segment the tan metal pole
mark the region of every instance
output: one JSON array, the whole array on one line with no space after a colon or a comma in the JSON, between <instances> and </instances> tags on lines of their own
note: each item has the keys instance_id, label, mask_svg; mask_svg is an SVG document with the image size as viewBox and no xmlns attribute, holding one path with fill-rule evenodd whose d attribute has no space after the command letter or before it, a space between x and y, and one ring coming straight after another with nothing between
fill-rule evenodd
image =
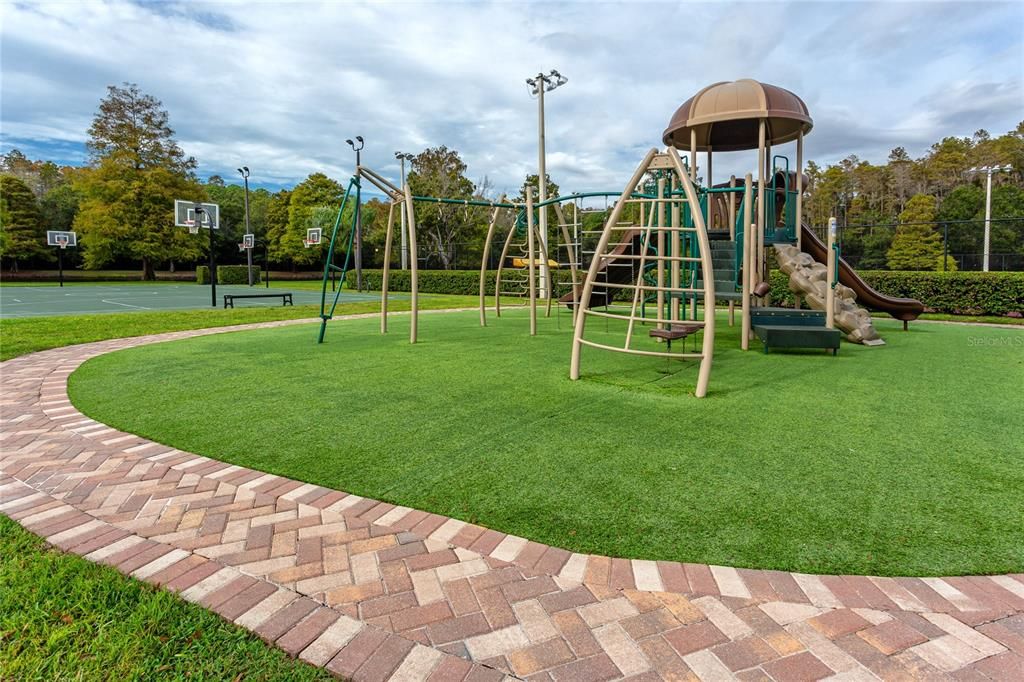
<instances>
[{"instance_id":1,"label":"tan metal pole","mask_svg":"<svg viewBox=\"0 0 1024 682\"><path fill-rule=\"evenodd\" d=\"M690 170L689 168L691 181L695 182L697 177L697 166L696 159L697 152L696 131L691 128ZM691 212L699 212L699 203L692 208Z\"/></svg>"},{"instance_id":2,"label":"tan metal pole","mask_svg":"<svg viewBox=\"0 0 1024 682\"><path fill-rule=\"evenodd\" d=\"M763 260L764 242L764 234L766 221L765 200L765 160L766 152L765 147L766 125L765 119L761 119L759 123L758 152L757 226L754 237L755 252L755 268L756 278L753 283L754 288L760 282L761 274L761 264Z\"/></svg>"},{"instance_id":3,"label":"tan metal pole","mask_svg":"<svg viewBox=\"0 0 1024 682\"><path fill-rule=\"evenodd\" d=\"M547 241L545 240L541 241L539 231L538 233L538 250L543 252L542 265L541 273L547 275L546 283L547 289L547 295L545 301L545 318L549 318L551 314L552 304L552 300L554 297L554 284L548 261L550 260L547 249L542 249L539 247Z\"/></svg>"},{"instance_id":4,"label":"tan metal pole","mask_svg":"<svg viewBox=\"0 0 1024 682\"><path fill-rule=\"evenodd\" d=\"M538 81L538 167L539 175L538 180L539 202L544 202L547 198L546 175L546 142L544 96L546 82L542 74ZM540 234L541 232L540 249L545 254L544 263L541 267L540 296L547 296L548 280L547 259L547 206L542 206L539 210Z\"/></svg>"},{"instance_id":5,"label":"tan metal pole","mask_svg":"<svg viewBox=\"0 0 1024 682\"><path fill-rule=\"evenodd\" d=\"M496 226L498 216L501 209L496 207L492 215L485 240L481 264L479 287L479 298L480 326L486 326L486 315L485 310L486 294L486 274L489 254L491 249L491 243ZM505 197L504 194L500 200L504 204Z\"/></svg>"},{"instance_id":6,"label":"tan metal pole","mask_svg":"<svg viewBox=\"0 0 1024 682\"><path fill-rule=\"evenodd\" d=\"M708 194L706 200L706 215L705 222L708 230L713 229L713 202L712 197L716 195ZM708 144L707 151L707 176L705 185L708 189L712 187L712 148Z\"/></svg>"},{"instance_id":7,"label":"tan metal pole","mask_svg":"<svg viewBox=\"0 0 1024 682\"><path fill-rule=\"evenodd\" d=\"M681 287L681 264L678 258L682 255L680 233L674 229L670 234L672 248L670 249L671 255L675 258L671 264L671 287L677 290ZM681 213L679 201L675 199L670 203L671 209L670 215L671 227L678 228L681 224ZM682 302L678 291L670 303L670 320L677 321L681 319L681 306ZM673 174L671 185L671 189L674 193L679 187L679 178Z\"/></svg>"},{"instance_id":8,"label":"tan metal pole","mask_svg":"<svg viewBox=\"0 0 1024 682\"><path fill-rule=\"evenodd\" d=\"M515 233L515 226L514 221L512 226L509 231L504 243L499 260L498 268L496 272L495 287L495 309L496 317L500 317L501 313L500 296L500 289L503 266L513 237Z\"/></svg>"},{"instance_id":9,"label":"tan metal pole","mask_svg":"<svg viewBox=\"0 0 1024 682\"><path fill-rule=\"evenodd\" d=\"M752 176L749 172L745 177L745 188L743 202L743 214L744 236L742 262L742 295L741 346L742 350L748 350L751 328L751 294L753 286L752 258L753 250L752 239L755 226L753 221L752 192Z\"/></svg>"},{"instance_id":10,"label":"tan metal pole","mask_svg":"<svg viewBox=\"0 0 1024 682\"><path fill-rule=\"evenodd\" d=\"M384 254L384 259L382 277L381 295L380 324L381 334L387 334L387 300L388 292L391 254L393 239L393 223L395 202L393 200L389 205L389 211L387 220L386 239Z\"/></svg>"},{"instance_id":11,"label":"tan metal pole","mask_svg":"<svg viewBox=\"0 0 1024 682\"><path fill-rule=\"evenodd\" d=\"M801 130L798 135L797 142L797 166L796 189L797 193L796 202L796 216L795 220L796 238L796 244L798 249L802 250L802 222L803 184L802 172L803 154L803 131Z\"/></svg>"},{"instance_id":12,"label":"tan metal pole","mask_svg":"<svg viewBox=\"0 0 1024 682\"><path fill-rule=\"evenodd\" d=\"M663 200L665 196L665 177L659 177L657 184L657 196L658 200L657 207L657 244L659 260L657 262L657 284L659 288L657 292L657 303L658 309L657 318L665 318L665 292L663 291L665 279L665 262L663 258L666 254L666 232L663 228L666 224L665 204ZM659 323L658 328L666 328L665 323ZM645 262L641 258L641 269Z\"/></svg>"},{"instance_id":13,"label":"tan metal pole","mask_svg":"<svg viewBox=\"0 0 1024 682\"><path fill-rule=\"evenodd\" d=\"M568 261L569 261L571 281L571 290L574 304L573 311L573 317L577 309L576 304L578 301L577 276L576 250L570 234L568 230L568 224L563 210L560 204L554 204L556 215L559 222L562 239L565 241ZM554 293L554 287L552 281L552 290Z\"/></svg>"},{"instance_id":14,"label":"tan metal pole","mask_svg":"<svg viewBox=\"0 0 1024 682\"><path fill-rule=\"evenodd\" d=\"M711 252L706 225L700 212L698 196L693 183L684 180L683 187L687 200L698 209L692 211L699 247L704 288L704 317L702 355L695 393L697 398L706 397L712 366L715 331L715 288ZM675 148L670 146L667 151L679 175L683 174L682 162Z\"/></svg>"},{"instance_id":15,"label":"tan metal pole","mask_svg":"<svg viewBox=\"0 0 1024 682\"><path fill-rule=\"evenodd\" d=\"M827 268L828 270L826 278L826 327L830 329L834 328L835 300L835 293L832 283L833 275L835 271L836 264L834 247L836 238L837 225L836 218L832 217L829 220L828 239Z\"/></svg>"},{"instance_id":16,"label":"tan metal pole","mask_svg":"<svg viewBox=\"0 0 1024 682\"><path fill-rule=\"evenodd\" d=\"M536 300L537 294L535 276L535 260L536 256L534 235L536 227L533 212L533 197L532 188L527 187L526 192L527 234L528 289L529 297L530 335L536 336Z\"/></svg>"},{"instance_id":17,"label":"tan metal pole","mask_svg":"<svg viewBox=\"0 0 1024 682\"><path fill-rule=\"evenodd\" d=\"M729 225L730 241L735 241L736 236L735 233L736 209L735 194L728 194L728 215ZM729 187L733 190L736 186L736 179L735 175L731 175L730 178Z\"/></svg>"},{"instance_id":18,"label":"tan metal pole","mask_svg":"<svg viewBox=\"0 0 1024 682\"><path fill-rule=\"evenodd\" d=\"M418 332L418 252L416 234L416 224L413 199L410 187L407 183L404 187L410 261L411 298L410 343L416 343Z\"/></svg>"},{"instance_id":19,"label":"tan metal pole","mask_svg":"<svg viewBox=\"0 0 1024 682\"><path fill-rule=\"evenodd\" d=\"M652 159L658 151L652 147L647 153L628 183L624 192L608 217L595 251L595 255L591 263L578 305L579 311L576 317L570 367L570 379L578 381L580 374L580 360L582 345L581 341L583 336L587 316L584 311L588 308L594 285L602 260L601 255L606 251L611 234L611 229L616 225L628 199L646 171Z\"/></svg>"}]
</instances>

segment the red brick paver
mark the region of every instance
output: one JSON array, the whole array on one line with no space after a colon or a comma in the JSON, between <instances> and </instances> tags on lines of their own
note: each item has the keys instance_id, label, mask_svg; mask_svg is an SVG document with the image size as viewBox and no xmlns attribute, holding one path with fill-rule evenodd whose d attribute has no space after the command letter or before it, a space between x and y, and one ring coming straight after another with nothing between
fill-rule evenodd
<instances>
[{"instance_id":1,"label":"red brick paver","mask_svg":"<svg viewBox=\"0 0 1024 682\"><path fill-rule=\"evenodd\" d=\"M114 430L81 415L67 400L67 376L87 358L122 348L225 331L210 329L117 340L37 353L0 364L0 511L61 548L177 591L290 653L352 680L501 679L506 676L542 680L677 679L811 680L836 675L852 679L897 678L1021 679L1024 675L1024 575L904 579L826 576L580 555L452 519L225 464Z\"/></svg>"}]
</instances>

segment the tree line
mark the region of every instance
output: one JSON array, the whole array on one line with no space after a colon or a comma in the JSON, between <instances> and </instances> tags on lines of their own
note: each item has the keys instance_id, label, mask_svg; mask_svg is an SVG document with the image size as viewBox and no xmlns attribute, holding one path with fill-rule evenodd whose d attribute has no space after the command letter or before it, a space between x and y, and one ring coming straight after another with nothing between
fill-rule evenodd
<instances>
[{"instance_id":1,"label":"tree line","mask_svg":"<svg viewBox=\"0 0 1024 682\"><path fill-rule=\"evenodd\" d=\"M45 230L77 230L80 248L68 253L70 263L89 269L141 267L143 279L153 279L158 268L190 269L207 256L208 238L173 226L173 200L210 201L220 204L218 262L235 262L245 225L244 188L215 175L202 182L196 175L196 160L183 154L162 104L132 83L109 87L88 130L86 165L60 167L48 160L32 160L16 149L0 156L0 259L6 268L47 265L54 260L53 250L45 246ZM942 269L943 237L950 253L980 253L984 198L983 177L968 170L985 165L1011 165L1013 171L997 175L993 192L993 215L998 218L1024 218L1024 121L1016 129L996 138L981 130L970 138L945 138L916 161L901 147L894 149L885 165L874 165L853 156L823 168L809 161L804 217L817 226L837 215L842 229L844 256L867 269ZM292 188L273 192L258 187L249 192L250 228L257 238L256 257L266 255L275 268L319 269L327 244L307 249L303 243L308 228L319 227L329 236L347 187L316 171ZM485 208L421 202L416 208L419 252L429 268L476 267L491 213ZM440 146L421 151L412 161L407 178L414 195L494 201L500 198L487 176L474 183L458 151ZM381 266L389 207L387 201L364 195L361 216L364 238L363 265ZM1024 220L993 223L991 252L1024 254ZM523 201L527 187L537 187L537 175L527 175L515 200ZM350 201L340 222L345 228L342 257L354 206ZM557 196L560 188L548 178L548 196ZM510 225L510 216L503 216L502 236ZM396 232L394 259L400 258Z\"/></svg>"},{"instance_id":2,"label":"tree line","mask_svg":"<svg viewBox=\"0 0 1024 682\"><path fill-rule=\"evenodd\" d=\"M903 147L893 149L884 165L874 165L853 155L824 168L810 161L805 170L810 182L804 204L805 216L812 225L824 226L831 215L836 217L842 231L843 256L865 269L920 270L943 269L944 245L949 254L982 254L985 210L985 174L970 170L990 166L1009 166L1013 170L993 176L991 253L1024 255L1024 120L1015 129L997 137L981 129L971 137L947 137L931 146L921 158L912 159Z\"/></svg>"}]
</instances>

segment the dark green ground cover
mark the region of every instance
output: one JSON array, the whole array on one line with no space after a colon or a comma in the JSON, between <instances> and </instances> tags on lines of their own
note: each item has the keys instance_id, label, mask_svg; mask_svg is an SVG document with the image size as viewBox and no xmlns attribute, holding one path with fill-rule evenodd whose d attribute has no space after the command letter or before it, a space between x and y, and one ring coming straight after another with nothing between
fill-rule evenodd
<instances>
[{"instance_id":1,"label":"dark green ground cover","mask_svg":"<svg viewBox=\"0 0 1024 682\"><path fill-rule=\"evenodd\" d=\"M1019 330L918 323L904 334L895 322L876 321L888 345L877 349L844 344L836 359L821 353L741 353L736 329L721 324L709 397L693 399L696 365L585 350L583 382L568 381L569 319L566 312L541 323L539 337L527 337L525 315L518 310L480 330L475 313L432 315L421 319L421 344L407 344L407 319L394 318L391 335L380 337L376 319L332 323L324 345L316 346L314 326L226 334L123 351L92 359L71 377L71 398L82 411L110 425L218 459L451 516L572 550L621 556L815 572L896 575L994 573L1024 570L1024 436L1020 388L1024 383L1024 334ZM604 320L592 322L594 333L606 328Z\"/></svg>"},{"instance_id":2,"label":"dark green ground cover","mask_svg":"<svg viewBox=\"0 0 1024 682\"><path fill-rule=\"evenodd\" d=\"M0 514L0 680L212 680L333 680L328 673L287 657L285 653L264 644L261 640L205 609L181 600L175 595L121 575L116 570L46 547L44 542Z\"/></svg>"}]
</instances>

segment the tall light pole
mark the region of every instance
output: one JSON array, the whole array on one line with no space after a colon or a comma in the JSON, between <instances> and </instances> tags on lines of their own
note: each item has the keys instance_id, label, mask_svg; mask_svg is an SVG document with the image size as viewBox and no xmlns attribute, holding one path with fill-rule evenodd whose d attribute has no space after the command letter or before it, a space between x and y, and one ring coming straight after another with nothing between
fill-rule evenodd
<instances>
[{"instance_id":1,"label":"tall light pole","mask_svg":"<svg viewBox=\"0 0 1024 682\"><path fill-rule=\"evenodd\" d=\"M401 246L400 261L400 266L402 270L408 270L408 250L406 220L406 207L404 201L400 205ZM405 160L411 161L416 157L412 154L395 151L395 158L400 160L401 164L401 185L404 190L406 180L405 175Z\"/></svg>"},{"instance_id":2,"label":"tall light pole","mask_svg":"<svg viewBox=\"0 0 1024 682\"><path fill-rule=\"evenodd\" d=\"M530 87L532 95L536 95L538 100L538 181L539 189L538 202L543 203L547 198L547 177L546 170L544 92L551 91L565 84L568 79L553 68L548 74L538 73L535 77L526 79L526 83ZM539 215L540 249L543 255L543 262L541 267L540 296L545 299L549 295L547 283L548 278L547 255L547 206L540 206Z\"/></svg>"},{"instance_id":3,"label":"tall light pole","mask_svg":"<svg viewBox=\"0 0 1024 682\"><path fill-rule=\"evenodd\" d=\"M247 165L237 169L243 178L244 184L244 199L245 221L245 234L250 234L249 192L248 187L248 180L250 173ZM248 284L251 288L254 284L253 273L253 248L247 248Z\"/></svg>"},{"instance_id":4,"label":"tall light pole","mask_svg":"<svg viewBox=\"0 0 1024 682\"><path fill-rule=\"evenodd\" d=\"M361 164L361 151L364 146L364 139L360 136L355 136L359 146L350 139L346 139L346 141L356 154L356 198L354 220L355 218L355 262L356 268L357 290L362 292L362 245L361 212L360 208L361 200L360 182L359 180Z\"/></svg>"},{"instance_id":5,"label":"tall light pole","mask_svg":"<svg viewBox=\"0 0 1024 682\"><path fill-rule=\"evenodd\" d=\"M975 167L968 170L968 173L985 173L987 177L986 182L986 196L985 219L983 253L983 271L988 273L990 261L990 234L991 212L992 182L992 177L994 173L1001 172L1011 172L1012 166L1006 166L993 166Z\"/></svg>"}]
</instances>

